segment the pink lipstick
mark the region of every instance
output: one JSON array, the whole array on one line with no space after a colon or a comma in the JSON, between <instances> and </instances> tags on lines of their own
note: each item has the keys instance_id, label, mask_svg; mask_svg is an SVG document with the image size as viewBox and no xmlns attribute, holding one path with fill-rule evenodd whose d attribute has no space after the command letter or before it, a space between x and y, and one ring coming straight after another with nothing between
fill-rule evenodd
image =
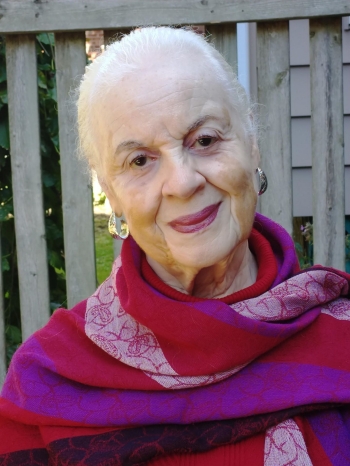
<instances>
[{"instance_id":1,"label":"pink lipstick","mask_svg":"<svg viewBox=\"0 0 350 466\"><path fill-rule=\"evenodd\" d=\"M179 217L168 223L175 230L182 233L191 233L199 231L205 228L211 224L215 219L217 215L221 202L211 205L196 213L184 216Z\"/></svg>"}]
</instances>

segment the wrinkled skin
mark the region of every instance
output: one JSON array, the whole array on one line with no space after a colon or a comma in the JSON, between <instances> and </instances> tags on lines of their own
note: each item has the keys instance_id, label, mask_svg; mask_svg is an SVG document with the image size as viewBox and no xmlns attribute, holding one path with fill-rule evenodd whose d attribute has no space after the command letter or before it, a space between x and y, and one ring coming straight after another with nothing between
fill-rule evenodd
<instances>
[{"instance_id":1,"label":"wrinkled skin","mask_svg":"<svg viewBox=\"0 0 350 466\"><path fill-rule=\"evenodd\" d=\"M174 288L186 293L203 297L220 297L250 285L256 281L257 268L255 260L248 247L248 238L252 227L257 199L255 173L259 160L259 154L255 143L245 136L240 118L230 104L223 86L212 71L194 53L188 53L179 60L173 61L163 56L161 60L145 60L144 68L122 79L103 100L96 104L94 129L100 155L100 164L97 168L98 177L117 216L124 215L133 237L146 254L148 262L162 280ZM180 217L196 213L218 202L220 206L215 220L206 227L190 233L176 231L169 223Z\"/></svg>"}]
</instances>

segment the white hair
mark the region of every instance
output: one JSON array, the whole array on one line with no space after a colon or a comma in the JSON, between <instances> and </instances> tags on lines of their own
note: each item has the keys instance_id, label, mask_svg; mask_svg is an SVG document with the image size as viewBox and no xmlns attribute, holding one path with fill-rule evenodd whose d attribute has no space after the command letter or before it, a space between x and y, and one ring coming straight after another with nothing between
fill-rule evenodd
<instances>
[{"instance_id":1,"label":"white hair","mask_svg":"<svg viewBox=\"0 0 350 466\"><path fill-rule=\"evenodd\" d=\"M239 116L246 136L255 136L256 131L252 114L252 109L248 98L236 75L220 53L201 35L189 29L165 27L146 27L136 30L107 46L105 52L98 57L88 66L79 86L77 103L78 117L78 127L80 147L80 155L87 160L91 168L97 169L99 164L98 150L93 131L95 117L93 110L96 102L101 102L126 74L132 73L144 66L147 55L152 54L152 59L156 55L160 61L170 54L174 60L186 54L194 51L208 63L215 72L216 77L221 81L228 94L228 99Z\"/></svg>"}]
</instances>

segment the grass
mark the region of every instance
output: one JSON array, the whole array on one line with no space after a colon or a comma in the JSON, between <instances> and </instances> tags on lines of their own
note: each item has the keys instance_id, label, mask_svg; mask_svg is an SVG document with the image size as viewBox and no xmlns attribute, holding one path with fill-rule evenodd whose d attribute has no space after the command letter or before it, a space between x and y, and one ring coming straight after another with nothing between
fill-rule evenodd
<instances>
[{"instance_id":1,"label":"grass","mask_svg":"<svg viewBox=\"0 0 350 466\"><path fill-rule=\"evenodd\" d=\"M110 274L114 258L113 247L113 240L108 231L107 224L108 226L108 215L99 214L95 214L94 218L96 258L97 278L99 284L101 284Z\"/></svg>"}]
</instances>

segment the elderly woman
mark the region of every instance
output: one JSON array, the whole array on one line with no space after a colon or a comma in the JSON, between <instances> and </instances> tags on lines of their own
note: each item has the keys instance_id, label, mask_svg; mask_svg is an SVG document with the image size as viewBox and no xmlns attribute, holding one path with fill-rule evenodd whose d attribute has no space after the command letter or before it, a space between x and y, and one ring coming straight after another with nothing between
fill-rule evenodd
<instances>
[{"instance_id":1,"label":"elderly woman","mask_svg":"<svg viewBox=\"0 0 350 466\"><path fill-rule=\"evenodd\" d=\"M225 61L202 37L190 31L162 27L137 30L109 47L89 68L81 83L78 106L81 146L91 168L95 170L113 209L109 227L113 236L124 238L121 256L115 261L111 275L92 296L70 310L58 309L47 325L28 340L15 355L0 400L0 464L5 465L239 465L350 465L350 417L347 405L350 400L350 360L348 356L350 331L349 276L342 272L318 266L300 273L292 241L281 227L255 212L257 198L266 188L266 179L260 167L253 116L246 96Z\"/></svg>"}]
</instances>

